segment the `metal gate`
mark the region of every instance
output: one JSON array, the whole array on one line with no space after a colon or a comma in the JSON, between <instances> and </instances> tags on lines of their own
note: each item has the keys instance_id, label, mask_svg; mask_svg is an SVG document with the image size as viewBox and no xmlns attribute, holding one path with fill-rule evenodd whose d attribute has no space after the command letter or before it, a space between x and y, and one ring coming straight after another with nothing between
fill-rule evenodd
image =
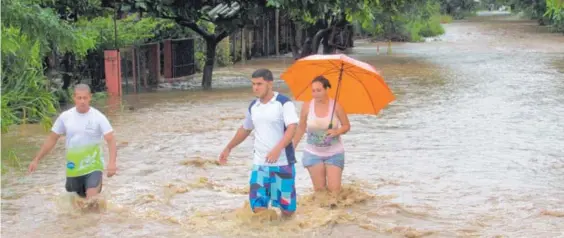
<instances>
[{"instance_id":1,"label":"metal gate","mask_svg":"<svg viewBox=\"0 0 564 238\"><path fill-rule=\"evenodd\" d=\"M194 39L190 38L191 39L180 39L171 41L172 47L172 77L175 78L187 76L195 74L196 70L195 53L194 51L195 45Z\"/></svg>"},{"instance_id":2,"label":"metal gate","mask_svg":"<svg viewBox=\"0 0 564 238\"><path fill-rule=\"evenodd\" d=\"M150 91L157 87L158 85L160 74L160 55L159 44L158 42L129 47L120 49L121 61L122 90L124 94L136 93Z\"/></svg>"}]
</instances>

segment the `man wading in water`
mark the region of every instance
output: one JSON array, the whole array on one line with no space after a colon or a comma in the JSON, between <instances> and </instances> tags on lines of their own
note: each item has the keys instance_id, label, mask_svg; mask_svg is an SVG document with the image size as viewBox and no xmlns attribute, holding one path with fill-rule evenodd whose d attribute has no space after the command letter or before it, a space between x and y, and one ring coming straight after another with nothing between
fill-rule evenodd
<instances>
[{"instance_id":1,"label":"man wading in water","mask_svg":"<svg viewBox=\"0 0 564 238\"><path fill-rule=\"evenodd\" d=\"M75 107L63 112L56 120L49 135L41 148L29 166L29 174L35 171L39 162L46 154L50 152L62 135L66 135L66 177L67 177L65 189L69 192L76 192L81 198L86 198L89 204L98 205L92 199L102 191L102 181L104 166L103 151L101 150L102 136L106 141L109 148L110 157L107 169L107 176L110 177L116 173L116 162L117 152L113 129L105 115L96 109L90 106L92 96L89 85L83 84L77 84L74 90L74 99Z\"/></svg>"},{"instance_id":2,"label":"man wading in water","mask_svg":"<svg viewBox=\"0 0 564 238\"><path fill-rule=\"evenodd\" d=\"M269 69L258 69L252 75L252 89L257 98L251 102L246 112L245 119L235 135L220 155L219 162L225 164L231 150L247 138L253 129L255 134L253 161L253 165L250 177L250 184L249 201L251 209L255 213L266 210L271 202L273 207L280 207L283 217L290 217L296 209L295 169L294 165L296 161L292 144L292 139L296 130L299 119L294 105L288 97L273 91L273 75Z\"/></svg>"}]
</instances>

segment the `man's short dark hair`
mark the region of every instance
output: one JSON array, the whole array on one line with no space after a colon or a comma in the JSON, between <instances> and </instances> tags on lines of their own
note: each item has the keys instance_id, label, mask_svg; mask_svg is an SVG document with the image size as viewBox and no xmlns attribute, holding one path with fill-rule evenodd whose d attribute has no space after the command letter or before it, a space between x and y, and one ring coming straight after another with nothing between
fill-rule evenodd
<instances>
[{"instance_id":1,"label":"man's short dark hair","mask_svg":"<svg viewBox=\"0 0 564 238\"><path fill-rule=\"evenodd\" d=\"M252 78L262 78L266 81L273 81L273 75L271 71L265 68L260 68L262 69L258 69L252 73Z\"/></svg>"}]
</instances>

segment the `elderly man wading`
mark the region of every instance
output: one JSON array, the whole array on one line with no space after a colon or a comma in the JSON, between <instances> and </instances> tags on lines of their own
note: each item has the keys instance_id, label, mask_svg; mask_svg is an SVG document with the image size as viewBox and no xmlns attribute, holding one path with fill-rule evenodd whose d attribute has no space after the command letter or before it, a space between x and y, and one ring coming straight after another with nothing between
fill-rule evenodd
<instances>
[{"instance_id":1,"label":"elderly man wading","mask_svg":"<svg viewBox=\"0 0 564 238\"><path fill-rule=\"evenodd\" d=\"M116 162L117 152L113 129L105 115L96 109L90 106L92 96L89 85L84 84L77 84L74 90L74 99L75 107L61 113L54 123L50 134L47 138L42 147L29 166L29 174L35 171L39 162L46 154L50 152L62 135L66 135L66 191L71 192L76 192L80 197L85 198L89 201L101 192L104 167L103 151L101 150L102 138L107 142L109 149L109 163L107 167L107 176L110 177L116 174Z\"/></svg>"}]
</instances>

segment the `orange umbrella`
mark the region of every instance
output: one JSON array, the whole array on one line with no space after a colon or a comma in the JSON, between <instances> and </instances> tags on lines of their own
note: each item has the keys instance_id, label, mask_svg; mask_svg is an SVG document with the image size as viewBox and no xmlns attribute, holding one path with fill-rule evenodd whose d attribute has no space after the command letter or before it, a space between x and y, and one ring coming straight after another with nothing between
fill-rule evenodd
<instances>
[{"instance_id":1,"label":"orange umbrella","mask_svg":"<svg viewBox=\"0 0 564 238\"><path fill-rule=\"evenodd\" d=\"M296 100L301 101L308 101L312 99L311 88L311 81L317 76L322 75L330 81L332 87L329 91L329 96L339 101L339 103L348 114L373 114L375 115L395 98L380 74L370 65L347 56L343 54L334 54L332 55L312 55L298 60L284 72L281 76L289 87Z\"/></svg>"}]
</instances>

